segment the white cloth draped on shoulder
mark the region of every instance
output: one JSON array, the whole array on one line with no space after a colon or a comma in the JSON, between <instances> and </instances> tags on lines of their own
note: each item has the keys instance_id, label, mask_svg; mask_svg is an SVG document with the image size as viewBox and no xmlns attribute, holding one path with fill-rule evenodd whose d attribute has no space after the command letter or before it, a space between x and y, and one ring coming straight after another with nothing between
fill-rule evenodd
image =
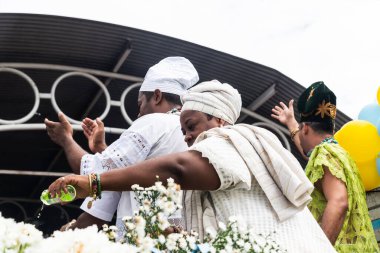
<instances>
[{"instance_id":1,"label":"white cloth draped on shoulder","mask_svg":"<svg viewBox=\"0 0 380 253\"><path fill-rule=\"evenodd\" d=\"M198 142L215 135L228 139L238 152L245 162L250 171L256 179L268 198L280 221L282 221L294 215L305 207L311 200L310 195L314 189L312 184L305 175L301 166L294 156L284 148L275 135L265 129L245 124L232 125L221 128L214 128L201 134L197 139ZM246 182L249 188L251 187L251 180L249 175L246 174L241 177L246 178Z\"/></svg>"}]
</instances>

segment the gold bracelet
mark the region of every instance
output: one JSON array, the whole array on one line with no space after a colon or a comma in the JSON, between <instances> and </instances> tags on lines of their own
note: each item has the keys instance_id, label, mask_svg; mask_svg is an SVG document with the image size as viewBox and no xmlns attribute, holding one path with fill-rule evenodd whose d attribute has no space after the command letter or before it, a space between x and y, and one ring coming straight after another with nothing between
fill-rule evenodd
<instances>
[{"instance_id":1,"label":"gold bracelet","mask_svg":"<svg viewBox=\"0 0 380 253\"><path fill-rule=\"evenodd\" d=\"M89 175L89 184L90 190L89 194L92 198L87 204L87 208L89 209L91 208L93 203L96 199L101 198L100 185L100 176L97 174L92 173L90 174Z\"/></svg>"},{"instance_id":2,"label":"gold bracelet","mask_svg":"<svg viewBox=\"0 0 380 253\"><path fill-rule=\"evenodd\" d=\"M297 129L291 130L290 133L291 140L294 141L294 138L296 134L301 130L297 127Z\"/></svg>"},{"instance_id":3,"label":"gold bracelet","mask_svg":"<svg viewBox=\"0 0 380 253\"><path fill-rule=\"evenodd\" d=\"M91 197L92 193L92 183L91 174L88 175L89 185L89 194Z\"/></svg>"}]
</instances>

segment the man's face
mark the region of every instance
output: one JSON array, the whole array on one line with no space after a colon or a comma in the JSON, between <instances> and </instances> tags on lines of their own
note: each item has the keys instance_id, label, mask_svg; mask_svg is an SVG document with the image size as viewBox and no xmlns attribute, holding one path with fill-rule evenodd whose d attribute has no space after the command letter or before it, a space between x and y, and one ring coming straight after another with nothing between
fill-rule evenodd
<instances>
[{"instance_id":1,"label":"man's face","mask_svg":"<svg viewBox=\"0 0 380 253\"><path fill-rule=\"evenodd\" d=\"M154 109L153 97L152 96L149 100L143 92L139 92L138 101L138 109L139 111L138 118L145 115L150 114L155 112Z\"/></svg>"},{"instance_id":2,"label":"man's face","mask_svg":"<svg viewBox=\"0 0 380 253\"><path fill-rule=\"evenodd\" d=\"M190 110L186 110L186 111L181 112L180 119L181 125L181 129L185 137L185 141L189 147L192 146L195 140L198 136L200 134L203 132L215 127L219 127L220 123L219 123L217 118L214 117L210 118L205 114L201 112L197 111Z\"/></svg>"}]
</instances>

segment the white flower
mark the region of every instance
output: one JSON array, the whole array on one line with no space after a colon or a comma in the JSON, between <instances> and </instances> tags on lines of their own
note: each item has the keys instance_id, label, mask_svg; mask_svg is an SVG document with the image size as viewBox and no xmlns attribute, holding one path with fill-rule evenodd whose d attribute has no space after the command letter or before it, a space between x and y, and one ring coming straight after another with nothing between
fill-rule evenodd
<instances>
[{"instance_id":1,"label":"white flower","mask_svg":"<svg viewBox=\"0 0 380 253\"><path fill-rule=\"evenodd\" d=\"M196 244L196 240L195 237L191 236L187 238L187 241L189 245L190 249L195 250L197 246Z\"/></svg>"},{"instance_id":2,"label":"white flower","mask_svg":"<svg viewBox=\"0 0 380 253\"><path fill-rule=\"evenodd\" d=\"M151 252L151 251L155 244L155 242L152 238L148 237L146 237L142 239L141 247L140 248L140 252L152 253Z\"/></svg>"},{"instance_id":3,"label":"white flower","mask_svg":"<svg viewBox=\"0 0 380 253\"><path fill-rule=\"evenodd\" d=\"M168 203L167 201L164 205L164 213L167 215L169 215L175 212L176 208L176 207L173 202L168 201Z\"/></svg>"},{"instance_id":4,"label":"white flower","mask_svg":"<svg viewBox=\"0 0 380 253\"><path fill-rule=\"evenodd\" d=\"M261 252L262 250L262 248L256 244L253 244L252 247L255 253L256 252Z\"/></svg>"},{"instance_id":5,"label":"white flower","mask_svg":"<svg viewBox=\"0 0 380 253\"><path fill-rule=\"evenodd\" d=\"M118 228L114 225L112 225L108 228L113 231L118 231Z\"/></svg>"},{"instance_id":6,"label":"white flower","mask_svg":"<svg viewBox=\"0 0 380 253\"><path fill-rule=\"evenodd\" d=\"M178 242L179 240L179 248L184 249L184 251L187 247L187 242L185 238L179 238Z\"/></svg>"},{"instance_id":7,"label":"white flower","mask_svg":"<svg viewBox=\"0 0 380 253\"><path fill-rule=\"evenodd\" d=\"M236 241L236 244L241 247L245 246L244 245L244 241L241 239L240 239Z\"/></svg>"},{"instance_id":8,"label":"white flower","mask_svg":"<svg viewBox=\"0 0 380 253\"><path fill-rule=\"evenodd\" d=\"M265 246L266 242L265 238L263 236L259 235L256 237L255 243L256 241L256 244L262 248Z\"/></svg>"},{"instance_id":9,"label":"white flower","mask_svg":"<svg viewBox=\"0 0 380 253\"><path fill-rule=\"evenodd\" d=\"M207 227L205 231L206 233L207 234L212 238L215 238L217 234L217 233L214 228L210 227L208 227L208 229Z\"/></svg>"},{"instance_id":10,"label":"white flower","mask_svg":"<svg viewBox=\"0 0 380 253\"><path fill-rule=\"evenodd\" d=\"M136 248L130 245L124 244L114 243L108 240L107 235L102 232L98 232L96 225L84 229L80 229L70 230L63 232L58 231L54 232L53 236L44 240L38 244L31 247L28 253L48 253L53 252L57 253L76 252L92 252L103 253L132 252L137 252Z\"/></svg>"},{"instance_id":11,"label":"white flower","mask_svg":"<svg viewBox=\"0 0 380 253\"><path fill-rule=\"evenodd\" d=\"M176 243L176 236L175 238L174 234L170 234L167 238L166 246L169 251L172 251L176 249L177 248Z\"/></svg>"},{"instance_id":12,"label":"white flower","mask_svg":"<svg viewBox=\"0 0 380 253\"><path fill-rule=\"evenodd\" d=\"M229 218L229 222L232 223L237 222L237 217L235 216L230 216Z\"/></svg>"},{"instance_id":13,"label":"white flower","mask_svg":"<svg viewBox=\"0 0 380 253\"><path fill-rule=\"evenodd\" d=\"M219 222L218 225L219 229L223 231L226 231L227 227L226 226L223 222Z\"/></svg>"},{"instance_id":14,"label":"white flower","mask_svg":"<svg viewBox=\"0 0 380 253\"><path fill-rule=\"evenodd\" d=\"M32 245L38 244L42 239L42 232L36 229L33 225L22 222L16 223L13 219L9 219L2 217L0 212L0 252L15 252L17 253L19 248L24 248L26 249Z\"/></svg>"},{"instance_id":15,"label":"white flower","mask_svg":"<svg viewBox=\"0 0 380 253\"><path fill-rule=\"evenodd\" d=\"M128 220L132 220L132 217L130 216L125 216L122 218L122 222L123 220L124 222Z\"/></svg>"},{"instance_id":16,"label":"white flower","mask_svg":"<svg viewBox=\"0 0 380 253\"><path fill-rule=\"evenodd\" d=\"M159 235L158 240L161 244L164 244L166 241L165 236L161 235Z\"/></svg>"},{"instance_id":17,"label":"white flower","mask_svg":"<svg viewBox=\"0 0 380 253\"><path fill-rule=\"evenodd\" d=\"M233 246L231 244L227 244L225 247L226 252L230 252L229 253L233 252Z\"/></svg>"},{"instance_id":18,"label":"white flower","mask_svg":"<svg viewBox=\"0 0 380 253\"><path fill-rule=\"evenodd\" d=\"M245 251L249 251L251 248L251 244L247 242L244 244L244 249Z\"/></svg>"}]
</instances>

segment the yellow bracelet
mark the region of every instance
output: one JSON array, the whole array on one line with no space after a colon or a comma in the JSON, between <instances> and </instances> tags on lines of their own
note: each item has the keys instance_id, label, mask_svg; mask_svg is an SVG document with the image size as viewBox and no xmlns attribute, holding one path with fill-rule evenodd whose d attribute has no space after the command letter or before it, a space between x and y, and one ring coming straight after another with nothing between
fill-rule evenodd
<instances>
[{"instance_id":1,"label":"yellow bracelet","mask_svg":"<svg viewBox=\"0 0 380 253\"><path fill-rule=\"evenodd\" d=\"M298 128L297 129L291 130L290 133L291 140L294 141L294 139L295 135L301 130Z\"/></svg>"},{"instance_id":2,"label":"yellow bracelet","mask_svg":"<svg viewBox=\"0 0 380 253\"><path fill-rule=\"evenodd\" d=\"M89 194L91 197L92 193L92 183L91 174L88 175L89 185Z\"/></svg>"}]
</instances>

